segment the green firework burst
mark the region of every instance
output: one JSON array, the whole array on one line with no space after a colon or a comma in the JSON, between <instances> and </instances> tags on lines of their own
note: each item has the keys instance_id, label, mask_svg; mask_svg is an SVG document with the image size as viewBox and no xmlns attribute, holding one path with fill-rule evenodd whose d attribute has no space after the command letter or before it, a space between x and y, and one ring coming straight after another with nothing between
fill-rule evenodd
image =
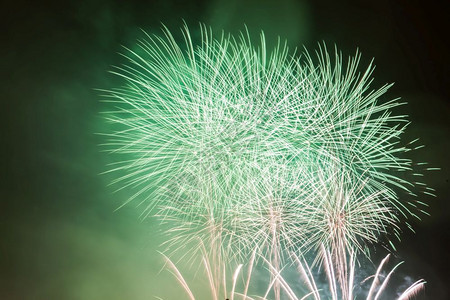
<instances>
[{"instance_id":1,"label":"green firework burst","mask_svg":"<svg viewBox=\"0 0 450 300\"><path fill-rule=\"evenodd\" d=\"M163 30L164 36L150 35L138 42L138 51L127 50L127 63L112 72L126 80L123 88L108 91L110 101L118 108L107 113L108 119L117 126L117 131L108 134L107 148L122 158L110 170L118 175L114 183L134 191L127 202L138 201L144 205L144 215L155 213L168 222L173 222L171 243L177 248L197 238L206 244L218 244L224 254L248 255L256 247L270 256L272 263L280 260L281 252L295 247L307 251L326 245L338 252L332 254L340 257L349 249L365 251L367 243L374 242L391 227L398 234L396 225L400 218L416 217L421 203L409 196L405 200L398 197L401 190L413 196L414 182L404 179L403 172L411 170L412 161L404 156L413 146L400 144L400 138L408 123L406 116L393 113L403 103L396 100L384 100L384 94L392 85L388 84L376 89L371 89L373 65L359 73L360 52L345 61L337 49L332 56L324 45L312 56L306 51L301 55L291 53L285 44L279 43L272 51L267 50L263 33L259 44L255 46L248 35L233 36L221 34L217 39L207 27L201 26L201 42L195 45L187 28L182 29L184 42L178 43L169 30Z\"/></svg>"}]
</instances>

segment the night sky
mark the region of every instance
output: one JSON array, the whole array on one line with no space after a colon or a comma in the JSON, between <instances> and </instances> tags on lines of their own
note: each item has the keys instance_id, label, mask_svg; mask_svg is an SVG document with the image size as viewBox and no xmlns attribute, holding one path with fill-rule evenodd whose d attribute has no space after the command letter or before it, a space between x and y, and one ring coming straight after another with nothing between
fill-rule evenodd
<instances>
[{"instance_id":1,"label":"night sky","mask_svg":"<svg viewBox=\"0 0 450 300\"><path fill-rule=\"evenodd\" d=\"M394 259L406 261L401 270L415 279L424 278L428 283L421 299L450 299L450 207L449 168L450 86L449 23L448 12L443 3L431 1L341 1L252 0L178 1L98 1L4 1L0 10L2 31L0 49L2 118L1 125L2 178L1 182L0 299L152 299L155 294L172 300L177 294L174 279L165 271L158 273L164 264L158 252L161 239L157 222L151 219L139 220L140 211L132 204L120 210L114 211L129 196L126 191L116 193L108 184L112 178L108 175L99 175L107 169L110 158L99 145L104 141L98 133L108 129L99 113L106 109L98 90L111 88L120 84L120 80L107 72L124 61L121 57L122 45L131 45L146 32L157 33L163 23L174 32L185 22L195 31L201 21L217 30L236 33L247 25L251 33L257 34L261 29L265 31L269 45L275 43L277 36L287 38L291 47L316 49L319 42L335 45L346 55L354 54L357 47L363 54L362 65L367 65L374 56L376 65L374 87L393 82L394 86L387 94L392 98L400 97L409 104L402 108L412 122L404 137L405 143L418 137L426 147L410 154L415 160L424 161L443 170L425 174L424 181L436 190L437 197L420 196L420 200L428 203L430 216L424 216L422 222L413 222L416 233L405 230Z\"/></svg>"}]
</instances>

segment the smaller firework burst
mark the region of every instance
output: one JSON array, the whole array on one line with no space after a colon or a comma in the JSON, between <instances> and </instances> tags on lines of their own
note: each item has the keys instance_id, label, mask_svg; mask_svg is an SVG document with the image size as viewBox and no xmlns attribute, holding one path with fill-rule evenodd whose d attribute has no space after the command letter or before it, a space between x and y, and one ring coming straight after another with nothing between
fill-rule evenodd
<instances>
[{"instance_id":1,"label":"smaller firework burst","mask_svg":"<svg viewBox=\"0 0 450 300\"><path fill-rule=\"evenodd\" d=\"M255 279L261 276L258 272L264 270L255 268L257 261L256 250L246 266L239 264L233 272L229 272L225 265L214 266L205 251L202 257L202 265L209 285L197 293L204 295L209 292L213 300L232 299L254 300L285 299L291 300L310 299L319 300L323 299L344 300L357 299L375 300L380 298L390 287L390 280L396 270L402 263L398 263L388 271L384 271L391 255L386 256L376 268L376 272L359 283L355 283L355 279L358 275L355 265L356 257L353 253L349 258L349 271L344 290L337 276L331 253L322 247L321 253L324 261L322 267L327 279L326 283L320 283L316 279L313 269L302 257L292 254L297 270L296 280L283 276L281 270L272 265L269 261L262 257L262 261L266 267L267 285L256 290L252 289ZM176 278L182 288L191 300L197 299L196 294L190 287L188 283L176 266L168 257L164 256L168 269ZM405 300L412 299L424 289L425 280L418 280L405 289L397 293L397 300ZM278 285L281 291L278 295L274 291L274 287ZM232 275L230 279L228 274Z\"/></svg>"}]
</instances>

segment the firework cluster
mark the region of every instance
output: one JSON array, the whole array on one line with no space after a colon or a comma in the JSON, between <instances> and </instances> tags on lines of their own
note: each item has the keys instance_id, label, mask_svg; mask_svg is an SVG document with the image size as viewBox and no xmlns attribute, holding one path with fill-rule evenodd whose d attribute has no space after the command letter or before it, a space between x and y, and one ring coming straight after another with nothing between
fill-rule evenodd
<instances>
[{"instance_id":1,"label":"firework cluster","mask_svg":"<svg viewBox=\"0 0 450 300\"><path fill-rule=\"evenodd\" d=\"M331 56L323 44L313 56L306 50L300 55L281 42L269 52L263 36L255 47L247 33L236 37L223 34L215 39L211 30L201 25L201 42L195 45L187 28L182 31L182 44L166 29L163 36L149 35L139 42L136 49L127 49L127 63L113 71L127 82L122 88L108 91L108 99L116 105L107 115L117 129L108 135L108 147L119 159L111 170L119 175L114 183L134 191L127 202L136 201L143 206L143 216L156 215L170 226L167 251L196 251L205 246L219 261L246 260L255 251L277 269L284 263L286 253L323 253L319 248L326 247L339 270L337 278L345 283L347 256L351 252L368 254L368 246L387 234L399 236L399 223L417 215L422 204L413 197L416 184L404 175L412 170L413 163L405 154L416 146L402 144L400 138L408 123L406 116L396 113L401 101L386 99L384 95L391 85L370 89L374 65L370 64L364 72L359 71L360 53L345 60L336 48Z\"/></svg>"}]
</instances>

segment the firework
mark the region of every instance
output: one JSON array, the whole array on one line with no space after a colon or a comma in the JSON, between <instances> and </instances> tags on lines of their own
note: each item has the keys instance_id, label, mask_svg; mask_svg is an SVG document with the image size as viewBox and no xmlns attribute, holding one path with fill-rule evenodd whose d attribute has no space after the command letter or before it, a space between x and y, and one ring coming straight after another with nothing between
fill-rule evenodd
<instances>
[{"instance_id":1,"label":"firework","mask_svg":"<svg viewBox=\"0 0 450 300\"><path fill-rule=\"evenodd\" d=\"M297 249L304 253L319 253L322 245L329 251L342 290L348 290L349 266L348 255L354 252L368 254L368 244L377 242L380 236L390 233L398 237L400 222L412 217L419 217L423 203L412 198L417 187L425 187L425 193L433 192L422 183L407 179L403 174L412 170L413 163L405 154L414 148L413 143L402 145L399 140L408 123L406 116L395 112L403 103L396 99L385 99L385 94L391 85L387 84L377 89L371 89L373 63L359 73L360 52L345 60L336 48L331 56L324 45L320 46L315 56L306 51L299 55L280 42L273 50L268 51L263 33L257 46L245 32L238 37L222 34L216 38L207 26L200 26L201 43L195 45L186 26L182 31L181 43L165 28L162 36L150 35L138 42L136 50L127 49L125 56L127 62L113 72L125 80L125 86L106 92L115 108L106 114L116 130L108 135L107 148L119 158L110 170L118 176L113 183L134 192L125 203L137 201L144 206L143 216L154 214L170 225L167 247L177 250L189 248L195 253L205 246L219 264L249 257L254 249L277 270L281 270L285 254ZM275 280L274 287L279 293L282 283ZM317 255L319 261L326 263L326 256ZM400 191L406 194L405 200L399 197Z\"/></svg>"},{"instance_id":2,"label":"firework","mask_svg":"<svg viewBox=\"0 0 450 300\"><path fill-rule=\"evenodd\" d=\"M262 258L272 279L267 282L267 286L258 288L264 292L254 290L250 292L252 284L258 276L258 271L254 270L255 266L255 255L253 255L247 266L240 264L235 269L231 278L227 278L227 268L223 265L219 267L220 271L214 273L213 267L206 252L203 253L202 264L209 286L203 290L203 294L208 290L211 294L211 299L217 300L222 299L261 299L265 300L272 299L280 299L280 295L274 292L274 287L278 282L284 299L294 300L305 299L312 299L316 300L325 299L341 300L360 299L372 300L379 299L386 291L389 286L392 291L396 289L390 285L390 280L402 262L397 264L386 273L385 269L391 255L386 256L376 268L376 272L359 283L354 282L359 275L355 265L356 257L353 253L349 257L349 274L344 291L336 275L331 253L322 246L321 253L325 259L322 267L326 274L326 283L317 280L314 270L303 258L293 254L294 259L298 274L296 284L291 283L282 275L280 270L272 265L269 261ZM178 268L168 257L164 256L167 268L175 277L184 291L191 300L196 300L195 292L189 285ZM425 281L421 279L415 282L403 291L397 291L396 300L412 299L424 289Z\"/></svg>"},{"instance_id":3,"label":"firework","mask_svg":"<svg viewBox=\"0 0 450 300\"><path fill-rule=\"evenodd\" d=\"M400 172L411 169L411 161L400 155L409 148L399 145L399 138L407 123L405 116L394 114L392 109L403 104L395 100L387 101L379 100L391 85L370 91L369 86L373 69L372 64L360 75L357 70L360 58L359 53L348 60L346 69L341 55L336 49L333 62L324 46L318 50L316 62L306 51L302 58L288 51L287 46L279 44L271 53L267 52L263 33L259 46L253 46L249 37L243 35L237 39L223 35L217 39L213 38L211 30L201 26L202 43L194 47L187 27L183 31L185 44L179 46L168 30L164 31L165 38L150 36L138 43L139 51L128 50L127 63L113 72L126 80L126 86L107 92L118 108L107 113L108 119L118 126L116 131L108 135L110 141L105 145L121 158L110 171L119 175L115 183L120 183L120 188L130 187L136 190L127 202L137 198L146 205L145 214L161 203L175 201L172 194L167 198L167 192L178 179L195 180L195 184L225 190L226 197L207 200L211 202L223 201L225 207L234 205L240 191L236 186L249 184L252 179L260 177L264 170L272 170L280 166L287 169L304 189L314 189L320 180L311 175L327 169L342 170L353 184L362 188L361 194L371 195L382 190L391 208L405 215L415 215L408 202L399 201L395 188L407 190L414 184L401 178Z\"/></svg>"}]
</instances>

